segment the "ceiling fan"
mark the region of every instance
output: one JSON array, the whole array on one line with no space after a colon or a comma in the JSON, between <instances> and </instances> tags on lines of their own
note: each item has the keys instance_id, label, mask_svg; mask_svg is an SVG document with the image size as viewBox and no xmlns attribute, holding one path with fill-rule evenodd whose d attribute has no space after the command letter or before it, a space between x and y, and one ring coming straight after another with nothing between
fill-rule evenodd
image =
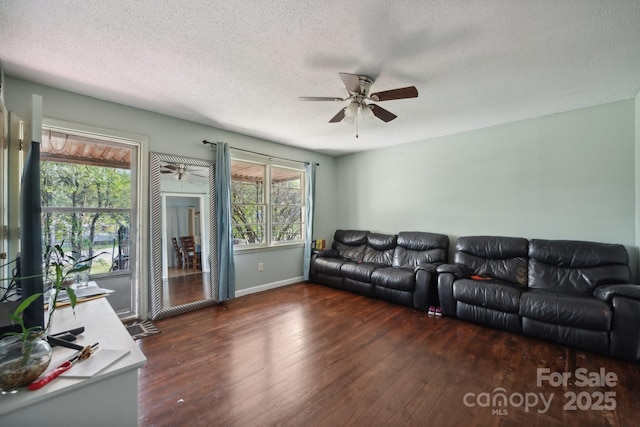
<instances>
[{"instance_id":1,"label":"ceiling fan","mask_svg":"<svg viewBox=\"0 0 640 427\"><path fill-rule=\"evenodd\" d=\"M370 93L371 86L375 80L367 76L344 73L338 73L349 95L347 98L331 97L300 97L299 99L303 101L350 101L348 105L339 111L329 122L334 123L345 121L351 123L357 123L358 111L365 118L376 117L385 122L393 121L397 116L389 111L375 104L365 102L370 101L376 102L400 99L413 98L418 97L418 92L416 87L412 86L378 92Z\"/></svg>"},{"instance_id":2,"label":"ceiling fan","mask_svg":"<svg viewBox=\"0 0 640 427\"><path fill-rule=\"evenodd\" d=\"M209 176L205 175L200 175L190 170L186 164L180 163L174 164L169 163L161 165L161 174L173 174L175 179L183 181L188 180L190 174L195 177L206 178Z\"/></svg>"}]
</instances>

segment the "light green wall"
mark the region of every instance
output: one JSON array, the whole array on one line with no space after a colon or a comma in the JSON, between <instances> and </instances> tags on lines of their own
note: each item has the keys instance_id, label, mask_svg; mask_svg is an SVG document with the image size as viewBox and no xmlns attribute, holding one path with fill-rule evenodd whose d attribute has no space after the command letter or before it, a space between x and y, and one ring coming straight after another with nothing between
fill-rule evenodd
<instances>
[{"instance_id":1,"label":"light green wall","mask_svg":"<svg viewBox=\"0 0 640 427\"><path fill-rule=\"evenodd\" d=\"M635 182L636 190L635 194L636 222L636 226L635 230L636 234L636 248L640 248L640 91L635 98L635 161L636 169ZM637 269L637 277L640 278L640 261L639 259Z\"/></svg>"},{"instance_id":2,"label":"light green wall","mask_svg":"<svg viewBox=\"0 0 640 427\"><path fill-rule=\"evenodd\" d=\"M337 222L339 228L351 228L393 233L405 230L431 231L449 235L453 246L458 236L487 234L539 238L588 240L625 244L631 252L634 273L637 256L635 184L635 132L634 99L489 128L346 156L338 158L337 171L339 184Z\"/></svg>"},{"instance_id":3,"label":"light green wall","mask_svg":"<svg viewBox=\"0 0 640 427\"><path fill-rule=\"evenodd\" d=\"M335 158L317 153L299 149L183 120L77 94L9 77L5 86L5 102L8 110L18 113L25 112L31 93L43 95L44 117L149 136L149 151L159 152L204 159L214 159L214 152L200 142L204 140L229 142L230 146L295 160L319 162L316 179L315 233L319 236L332 236L336 227L335 204ZM236 253L236 263L237 291L251 292L250 288L265 287L302 278L302 247L285 250L279 249ZM264 262L264 272L258 272L258 262ZM145 251L148 245L146 238L143 244ZM148 167L148 159L144 159L145 167ZM149 254L143 253L143 259L147 259ZM149 225L144 221L144 228Z\"/></svg>"}]
</instances>

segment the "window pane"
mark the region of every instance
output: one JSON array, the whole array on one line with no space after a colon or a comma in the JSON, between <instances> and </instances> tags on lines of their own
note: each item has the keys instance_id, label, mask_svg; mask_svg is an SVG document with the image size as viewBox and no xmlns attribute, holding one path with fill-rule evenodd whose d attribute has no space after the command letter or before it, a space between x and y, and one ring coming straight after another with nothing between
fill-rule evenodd
<instances>
[{"instance_id":1,"label":"window pane","mask_svg":"<svg viewBox=\"0 0 640 427\"><path fill-rule=\"evenodd\" d=\"M303 186L302 171L274 167L272 168L271 191L271 200L272 204L295 204L302 205L303 201Z\"/></svg>"},{"instance_id":2,"label":"window pane","mask_svg":"<svg viewBox=\"0 0 640 427\"><path fill-rule=\"evenodd\" d=\"M41 191L43 212L42 231L45 245L63 244L63 250L76 259L89 258L97 254L101 254L91 261L90 275L129 269L129 230L131 226L131 192L132 188L130 170L124 167L99 166L88 162L98 162L94 159L69 158L62 161L48 160L53 154L47 153L41 164ZM104 146L100 144L93 144L93 150ZM121 153L129 153L130 149L122 148Z\"/></svg>"},{"instance_id":3,"label":"window pane","mask_svg":"<svg viewBox=\"0 0 640 427\"><path fill-rule=\"evenodd\" d=\"M285 242L298 241L302 239L302 224L298 223L290 223L285 225L279 224L273 224L273 230L272 241L275 243Z\"/></svg>"},{"instance_id":4,"label":"window pane","mask_svg":"<svg viewBox=\"0 0 640 427\"><path fill-rule=\"evenodd\" d=\"M272 196L271 202L275 205L282 205L293 204L302 205L303 193L302 189L295 188L273 187L271 192Z\"/></svg>"},{"instance_id":5,"label":"window pane","mask_svg":"<svg viewBox=\"0 0 640 427\"><path fill-rule=\"evenodd\" d=\"M77 259L89 258L98 254L91 262L90 274L98 274L113 271L129 270L129 245L130 213L117 213L78 211L72 213L64 212L58 212L54 209L49 209L43 213L43 240L46 245L53 245L62 244L65 252Z\"/></svg>"},{"instance_id":6,"label":"window pane","mask_svg":"<svg viewBox=\"0 0 640 427\"><path fill-rule=\"evenodd\" d=\"M234 245L252 245L265 243L266 218L265 187L266 165L247 162L232 161L231 169L232 181L232 226L234 241Z\"/></svg>"},{"instance_id":7,"label":"window pane","mask_svg":"<svg viewBox=\"0 0 640 427\"><path fill-rule=\"evenodd\" d=\"M265 228L264 224L239 224L233 223L233 233L234 245L248 245L259 244L264 243L264 232Z\"/></svg>"},{"instance_id":8,"label":"window pane","mask_svg":"<svg viewBox=\"0 0 640 427\"><path fill-rule=\"evenodd\" d=\"M248 204L255 203L264 203L264 186L261 182L260 184L232 181L232 203Z\"/></svg>"},{"instance_id":9,"label":"window pane","mask_svg":"<svg viewBox=\"0 0 640 427\"><path fill-rule=\"evenodd\" d=\"M131 183L130 170L70 163L61 163L50 161L41 162L42 197L43 206L60 207L124 208L128 210L131 206Z\"/></svg>"},{"instance_id":10,"label":"window pane","mask_svg":"<svg viewBox=\"0 0 640 427\"><path fill-rule=\"evenodd\" d=\"M265 218L265 205L246 205L234 204L232 207L232 217L234 244L258 244L264 242Z\"/></svg>"},{"instance_id":11,"label":"window pane","mask_svg":"<svg viewBox=\"0 0 640 427\"><path fill-rule=\"evenodd\" d=\"M271 226L272 234L271 238L273 243L300 241L303 237L302 231L304 194L303 175L303 171L276 167L272 167L271 176L271 197L272 211Z\"/></svg>"},{"instance_id":12,"label":"window pane","mask_svg":"<svg viewBox=\"0 0 640 427\"><path fill-rule=\"evenodd\" d=\"M273 225L283 225L289 223L302 223L302 206L274 206L272 209L273 214L272 221Z\"/></svg>"},{"instance_id":13,"label":"window pane","mask_svg":"<svg viewBox=\"0 0 640 427\"><path fill-rule=\"evenodd\" d=\"M266 165L262 164L232 160L231 165L231 171L232 181L259 184L263 185L265 175Z\"/></svg>"}]
</instances>

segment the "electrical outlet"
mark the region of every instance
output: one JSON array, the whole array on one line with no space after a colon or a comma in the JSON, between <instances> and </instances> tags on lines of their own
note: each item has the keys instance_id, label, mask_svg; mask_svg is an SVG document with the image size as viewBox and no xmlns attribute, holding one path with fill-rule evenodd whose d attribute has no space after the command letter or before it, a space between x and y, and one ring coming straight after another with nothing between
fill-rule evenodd
<instances>
[{"instance_id":1,"label":"electrical outlet","mask_svg":"<svg viewBox=\"0 0 640 427\"><path fill-rule=\"evenodd\" d=\"M264 270L264 263L260 262L259 264L258 262L258 271L261 272Z\"/></svg>"}]
</instances>

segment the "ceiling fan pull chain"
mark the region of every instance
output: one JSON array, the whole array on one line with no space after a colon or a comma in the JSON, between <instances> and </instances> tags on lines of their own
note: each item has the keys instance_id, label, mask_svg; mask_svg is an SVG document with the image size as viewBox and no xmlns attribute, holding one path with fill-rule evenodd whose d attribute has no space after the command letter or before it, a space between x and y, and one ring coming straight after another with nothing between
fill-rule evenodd
<instances>
[{"instance_id":1,"label":"ceiling fan pull chain","mask_svg":"<svg viewBox=\"0 0 640 427\"><path fill-rule=\"evenodd\" d=\"M358 133L359 115L360 114L356 113L356 124L355 122L356 128L356 138L360 137L359 136Z\"/></svg>"}]
</instances>

